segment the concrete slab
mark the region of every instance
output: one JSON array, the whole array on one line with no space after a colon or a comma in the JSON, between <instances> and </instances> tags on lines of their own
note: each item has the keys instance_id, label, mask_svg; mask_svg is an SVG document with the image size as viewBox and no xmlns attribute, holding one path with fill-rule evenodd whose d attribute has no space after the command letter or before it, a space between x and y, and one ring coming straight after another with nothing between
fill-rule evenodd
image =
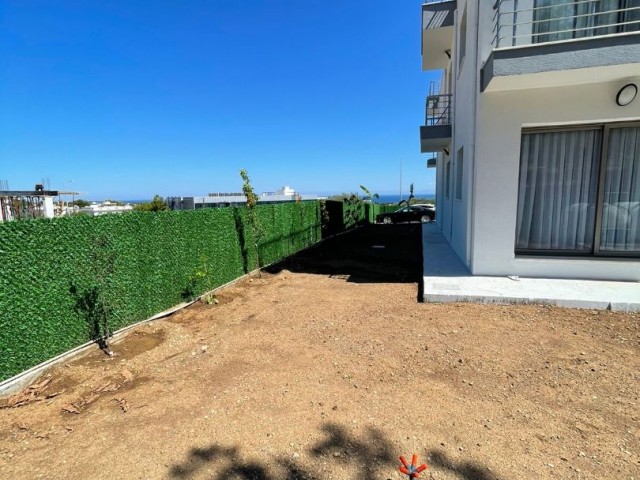
<instances>
[{"instance_id":1,"label":"concrete slab","mask_svg":"<svg viewBox=\"0 0 640 480\"><path fill-rule=\"evenodd\" d=\"M575 308L602 309L630 312L640 312L640 282L625 282L561 279L472 276L434 224L423 224L423 260L424 302L452 302L505 303L522 304L543 304Z\"/></svg>"}]
</instances>

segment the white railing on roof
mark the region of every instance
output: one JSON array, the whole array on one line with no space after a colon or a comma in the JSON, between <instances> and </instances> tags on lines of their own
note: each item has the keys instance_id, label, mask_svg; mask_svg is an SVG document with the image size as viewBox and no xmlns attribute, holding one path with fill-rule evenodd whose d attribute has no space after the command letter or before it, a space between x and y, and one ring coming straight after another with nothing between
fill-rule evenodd
<instances>
[{"instance_id":1,"label":"white railing on roof","mask_svg":"<svg viewBox=\"0 0 640 480\"><path fill-rule=\"evenodd\" d=\"M493 45L497 48L545 43L627 33L640 31L640 0L495 0L494 9Z\"/></svg>"}]
</instances>

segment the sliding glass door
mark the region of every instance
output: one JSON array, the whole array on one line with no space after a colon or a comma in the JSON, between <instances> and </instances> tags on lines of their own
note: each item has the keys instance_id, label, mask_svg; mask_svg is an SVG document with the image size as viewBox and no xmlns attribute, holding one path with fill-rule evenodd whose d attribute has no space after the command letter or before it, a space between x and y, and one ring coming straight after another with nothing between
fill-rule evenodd
<instances>
[{"instance_id":1,"label":"sliding glass door","mask_svg":"<svg viewBox=\"0 0 640 480\"><path fill-rule=\"evenodd\" d=\"M640 255L640 125L600 126L569 128L555 131L541 130L524 132L522 136L515 253L535 253L581 255Z\"/></svg>"}]
</instances>

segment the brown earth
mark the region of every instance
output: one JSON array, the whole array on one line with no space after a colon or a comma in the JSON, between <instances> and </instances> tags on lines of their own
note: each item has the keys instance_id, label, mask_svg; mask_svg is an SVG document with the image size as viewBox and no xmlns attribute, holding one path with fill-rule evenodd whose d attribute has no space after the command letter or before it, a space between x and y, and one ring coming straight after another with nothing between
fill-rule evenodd
<instances>
[{"instance_id":1,"label":"brown earth","mask_svg":"<svg viewBox=\"0 0 640 480\"><path fill-rule=\"evenodd\" d=\"M0 479L148 479L400 479L397 456L416 453L430 465L423 478L475 480L553 478L640 479L640 315L522 305L418 304L419 246L418 226L377 226L335 239L273 268L260 279L245 281L218 293L219 304L197 304L170 317L139 327L112 348L117 355L110 358L97 349L49 372L50 381L30 404L0 410Z\"/></svg>"}]
</instances>

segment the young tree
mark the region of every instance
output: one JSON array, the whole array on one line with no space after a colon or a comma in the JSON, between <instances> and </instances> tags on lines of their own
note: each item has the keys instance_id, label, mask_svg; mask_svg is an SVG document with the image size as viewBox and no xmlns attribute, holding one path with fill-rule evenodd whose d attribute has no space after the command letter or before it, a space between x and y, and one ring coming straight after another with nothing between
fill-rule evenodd
<instances>
[{"instance_id":1,"label":"young tree","mask_svg":"<svg viewBox=\"0 0 640 480\"><path fill-rule=\"evenodd\" d=\"M152 201L138 204L134 205L134 211L153 212L164 211L169 209L168 205L162 197L158 195L155 195Z\"/></svg>"},{"instance_id":2,"label":"young tree","mask_svg":"<svg viewBox=\"0 0 640 480\"><path fill-rule=\"evenodd\" d=\"M243 181L242 190L246 198L247 215L250 227L253 234L254 246L256 254L257 266L256 266L259 272L259 277L261 275L260 269L262 265L259 246L265 233L264 228L257 215L255 208L259 200L259 198L252 187L248 173L245 169L240 169L240 175Z\"/></svg>"},{"instance_id":3,"label":"young tree","mask_svg":"<svg viewBox=\"0 0 640 480\"><path fill-rule=\"evenodd\" d=\"M410 185L410 192L409 196L407 200L401 200L398 204L398 206L402 206L404 205L409 206L411 203L412 199L414 199L414 185L412 182Z\"/></svg>"},{"instance_id":4,"label":"young tree","mask_svg":"<svg viewBox=\"0 0 640 480\"><path fill-rule=\"evenodd\" d=\"M76 200L71 203L71 204L80 208L86 207L90 205L90 202L87 201L82 199L76 199Z\"/></svg>"},{"instance_id":5,"label":"young tree","mask_svg":"<svg viewBox=\"0 0 640 480\"><path fill-rule=\"evenodd\" d=\"M370 217L372 217L368 220L372 221L375 220L375 204L376 206L375 200L379 199L379 194L376 193L372 194L365 186L361 185L360 184L360 189L363 191L370 201L371 203L371 213Z\"/></svg>"}]
</instances>

